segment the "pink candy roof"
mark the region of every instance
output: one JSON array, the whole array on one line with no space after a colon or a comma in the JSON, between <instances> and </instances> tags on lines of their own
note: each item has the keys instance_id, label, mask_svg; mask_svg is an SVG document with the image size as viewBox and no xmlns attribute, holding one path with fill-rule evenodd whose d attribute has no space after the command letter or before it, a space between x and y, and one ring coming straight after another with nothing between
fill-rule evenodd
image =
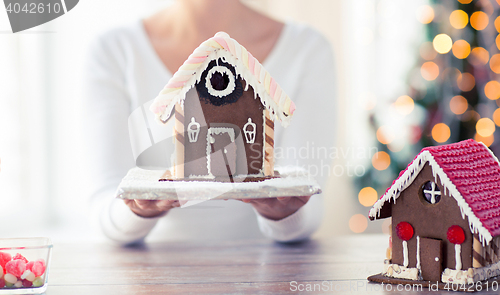
<instances>
[{"instance_id":1,"label":"pink candy roof","mask_svg":"<svg viewBox=\"0 0 500 295\"><path fill-rule=\"evenodd\" d=\"M498 160L488 148L483 144L470 139L465 141L447 145L424 148L392 184L381 198L376 202L369 215L371 219L382 218L389 216L380 216L380 211L383 205L391 198L395 200L404 189L408 187L426 162L430 164L433 170L434 177L439 176L445 191L448 190L450 195L455 198L462 212L463 217L468 216L471 232L476 232L488 243L492 237L500 235L500 166Z\"/></svg>"},{"instance_id":2,"label":"pink candy roof","mask_svg":"<svg viewBox=\"0 0 500 295\"><path fill-rule=\"evenodd\" d=\"M189 57L173 76L168 83L155 99L150 109L163 124L169 119L173 108L176 103L183 103L186 93L201 79L201 75L211 60L221 58L235 66L236 74L244 79L254 90L255 95L260 97L261 103L271 112L271 118L276 118L281 122L283 126L287 126L295 110L295 105L265 68L245 48L227 34L223 32L219 32L213 37L202 43Z\"/></svg>"}]
</instances>

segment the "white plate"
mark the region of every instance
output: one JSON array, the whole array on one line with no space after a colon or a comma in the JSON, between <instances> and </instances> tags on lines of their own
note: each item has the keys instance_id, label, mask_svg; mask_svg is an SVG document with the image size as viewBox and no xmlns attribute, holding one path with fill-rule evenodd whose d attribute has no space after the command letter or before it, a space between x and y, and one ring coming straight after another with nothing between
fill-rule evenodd
<instances>
[{"instance_id":1,"label":"white plate","mask_svg":"<svg viewBox=\"0 0 500 295\"><path fill-rule=\"evenodd\" d=\"M299 168L276 169L280 172L280 178L275 178L266 180L259 182L241 182L237 183L223 182L199 181L158 181L164 172L164 170L147 170L136 167L130 170L121 182L117 190L116 197L124 199L137 199L158 200L162 199L181 200L236 199L252 199L295 196L310 196L316 194L321 193L321 189L315 180L310 177L306 171Z\"/></svg>"}]
</instances>

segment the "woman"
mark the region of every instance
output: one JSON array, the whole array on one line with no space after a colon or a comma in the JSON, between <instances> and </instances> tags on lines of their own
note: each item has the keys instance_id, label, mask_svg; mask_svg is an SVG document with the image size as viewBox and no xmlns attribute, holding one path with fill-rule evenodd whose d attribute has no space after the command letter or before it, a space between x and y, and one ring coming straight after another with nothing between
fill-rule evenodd
<instances>
[{"instance_id":1,"label":"woman","mask_svg":"<svg viewBox=\"0 0 500 295\"><path fill-rule=\"evenodd\" d=\"M117 185L129 169L136 165L132 155L127 128L127 120L132 111L154 98L177 69L198 45L219 31L225 31L256 57L277 81L297 105L297 111L290 127L284 130L277 126L275 132L276 150L295 148L294 155L276 155L276 165L306 165L322 171L319 181L325 180L330 169L323 169L318 159L303 159L297 155L297 149L310 145L329 147L333 145L333 134L319 134L321 124L332 127L334 109L333 62L329 45L319 33L302 25L278 22L249 8L237 0L178 0L168 8L139 22L107 32L96 41L91 49L86 78L87 104L89 132L88 142L89 160L95 173L92 183L94 193L92 198L101 227L109 238L125 244L142 241L151 230L159 233L152 236L165 239L183 239L206 238L221 239L252 238L260 236L258 229L265 235L279 241L295 241L307 238L320 225L322 209L320 196L300 198L296 197L260 200L225 201L212 201L184 209L172 209L178 206L178 202L129 200L124 202L113 198ZM172 148L166 143L149 149L141 161L155 161L172 153Z\"/></svg>"}]
</instances>

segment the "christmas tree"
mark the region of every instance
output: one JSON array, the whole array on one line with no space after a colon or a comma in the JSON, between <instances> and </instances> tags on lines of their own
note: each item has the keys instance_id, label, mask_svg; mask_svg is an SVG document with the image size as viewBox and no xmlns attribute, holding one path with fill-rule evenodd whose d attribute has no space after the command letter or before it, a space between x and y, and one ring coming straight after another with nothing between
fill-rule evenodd
<instances>
[{"instance_id":1,"label":"christmas tree","mask_svg":"<svg viewBox=\"0 0 500 295\"><path fill-rule=\"evenodd\" d=\"M453 1L434 1L420 8L417 14L418 20L425 25L426 41L420 45L418 59L414 69L408 76L408 87L407 94L393 99L393 106L390 110L408 116L407 124L400 126L394 132L394 126L382 125L379 119L381 115L388 116L374 111L370 116L370 122L377 139L376 145L378 149L364 175L356 179L359 202L366 207L370 207L423 147L451 143L471 138L484 143L492 149L495 154L500 155L500 137L496 127L500 126L500 7L500 0L455 0Z\"/></svg>"}]
</instances>

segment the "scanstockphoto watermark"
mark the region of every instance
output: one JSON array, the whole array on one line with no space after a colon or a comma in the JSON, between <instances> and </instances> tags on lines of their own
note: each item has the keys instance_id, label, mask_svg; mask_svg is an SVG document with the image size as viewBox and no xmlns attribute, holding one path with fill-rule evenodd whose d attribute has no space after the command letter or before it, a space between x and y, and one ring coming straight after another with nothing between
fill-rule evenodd
<instances>
[{"instance_id":1,"label":"scanstockphoto watermark","mask_svg":"<svg viewBox=\"0 0 500 295\"><path fill-rule=\"evenodd\" d=\"M338 159L349 160L362 160L369 159L378 152L378 147L363 147L359 146L355 147L353 146L349 147L325 146L318 145L314 142L308 141L297 147L282 147L278 146L274 148L274 152L276 160L283 159L293 159L308 160L325 159L334 160Z\"/></svg>"},{"instance_id":2,"label":"scanstockphoto watermark","mask_svg":"<svg viewBox=\"0 0 500 295\"><path fill-rule=\"evenodd\" d=\"M392 291L405 292L414 291L412 292L427 291L433 291L435 290L423 286L422 284L383 284L385 283L378 284L365 281L324 281L315 283L307 282L308 283L303 282L291 281L289 284L289 290L292 292L316 292L314 293L323 292L327 293L334 292L347 292L351 293L355 292L386 291L390 292Z\"/></svg>"},{"instance_id":3,"label":"scanstockphoto watermark","mask_svg":"<svg viewBox=\"0 0 500 295\"><path fill-rule=\"evenodd\" d=\"M348 162L344 164L337 164L333 165L331 160L323 160L323 159L311 164L303 164L298 160L295 161L293 165L279 166L288 169L288 168L297 167L301 168L301 171L305 171L303 176L314 178L319 177L329 177L333 176L338 177L344 176L353 177L360 177L364 175L366 171L365 167L362 165L355 165Z\"/></svg>"},{"instance_id":4,"label":"scanstockphoto watermark","mask_svg":"<svg viewBox=\"0 0 500 295\"><path fill-rule=\"evenodd\" d=\"M40 25L55 19L63 15L71 10L78 4L79 0L4 0L5 8L8 16L12 31L14 33L29 29Z\"/></svg>"}]
</instances>

